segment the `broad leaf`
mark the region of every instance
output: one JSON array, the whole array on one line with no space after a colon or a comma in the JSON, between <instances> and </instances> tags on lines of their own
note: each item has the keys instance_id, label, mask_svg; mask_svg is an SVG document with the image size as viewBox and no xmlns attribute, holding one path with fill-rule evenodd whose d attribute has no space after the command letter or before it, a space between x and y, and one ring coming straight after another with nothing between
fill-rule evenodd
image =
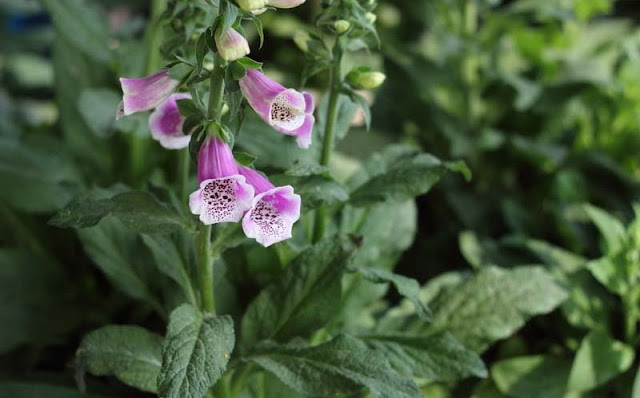
<instances>
[{"instance_id":1,"label":"broad leaf","mask_svg":"<svg viewBox=\"0 0 640 398\"><path fill-rule=\"evenodd\" d=\"M104 396L82 393L75 388L59 386L37 382L0 381L0 397L21 398L99 398Z\"/></svg>"},{"instance_id":2,"label":"broad leaf","mask_svg":"<svg viewBox=\"0 0 640 398\"><path fill-rule=\"evenodd\" d=\"M363 341L372 349L381 353L387 360L393 369L399 373L408 377L418 378L422 383L427 384L435 382L453 382L470 376L487 377L487 371L482 361L478 355L464 347L448 333L444 332L425 336L402 334L379 334L362 336Z\"/></svg>"},{"instance_id":3,"label":"broad leaf","mask_svg":"<svg viewBox=\"0 0 640 398\"><path fill-rule=\"evenodd\" d=\"M483 351L496 341L507 337L521 327L532 316L548 313L560 305L567 297L566 293L543 268L528 266L506 270L495 267L485 267L476 275L455 289L446 290L430 303L433 313L433 328L445 328L467 347L479 352Z\"/></svg>"},{"instance_id":4,"label":"broad leaf","mask_svg":"<svg viewBox=\"0 0 640 398\"><path fill-rule=\"evenodd\" d=\"M339 236L317 244L300 254L287 268L277 280L263 290L249 306L242 320L242 342L244 347L248 347L263 339L277 339L284 340L296 336L307 335L323 325L333 316L340 301L341 289L341 279L345 268L355 248L354 243Z\"/></svg>"},{"instance_id":5,"label":"broad leaf","mask_svg":"<svg viewBox=\"0 0 640 398\"><path fill-rule=\"evenodd\" d=\"M91 373L98 376L109 375L114 375L124 383L144 391L157 392L157 378L160 371L161 361L162 337L137 326L131 326L109 325L91 332L84 337L77 352L79 361Z\"/></svg>"},{"instance_id":6,"label":"broad leaf","mask_svg":"<svg viewBox=\"0 0 640 398\"><path fill-rule=\"evenodd\" d=\"M614 339L603 331L592 331L583 340L578 350L572 366L569 381L569 389L576 391L587 391L605 383L612 378L629 369L633 362L634 356L634 352L632 347Z\"/></svg>"},{"instance_id":7,"label":"broad leaf","mask_svg":"<svg viewBox=\"0 0 640 398\"><path fill-rule=\"evenodd\" d=\"M302 177L286 176L277 176L271 180L276 185L292 185L296 193L302 196L302 203L305 209L313 209L324 205L330 206L347 201L350 196L344 187L333 179L318 175Z\"/></svg>"},{"instance_id":8,"label":"broad leaf","mask_svg":"<svg viewBox=\"0 0 640 398\"><path fill-rule=\"evenodd\" d=\"M171 313L167 334L162 351L162 365L158 379L158 394L160 398L202 398L221 376L226 367L235 344L235 338L232 319L228 316L217 316L209 314L202 314L196 307L186 304L179 307Z\"/></svg>"},{"instance_id":9,"label":"broad leaf","mask_svg":"<svg viewBox=\"0 0 640 398\"><path fill-rule=\"evenodd\" d=\"M144 233L166 233L191 227L187 221L180 216L177 212L160 202L150 193L138 191L132 191L118 194L108 199L102 199L96 200L89 197L83 197L75 200L50 220L49 224L63 228L86 228L97 224L102 218L113 215L119 218L123 224L132 229Z\"/></svg>"},{"instance_id":10,"label":"broad leaf","mask_svg":"<svg viewBox=\"0 0 640 398\"><path fill-rule=\"evenodd\" d=\"M268 342L261 345L257 351L247 358L275 375L292 388L311 396L325 396L335 394L347 394L364 387L368 388L374 397L385 398L420 398L421 394L413 382L399 375L391 368L383 355L368 348L362 341L347 335L340 335L329 342L313 347L302 347L296 344L284 345Z\"/></svg>"},{"instance_id":11,"label":"broad leaf","mask_svg":"<svg viewBox=\"0 0 640 398\"><path fill-rule=\"evenodd\" d=\"M431 316L431 312L427 305L420 300L420 286L416 280L401 275L395 274L389 271L377 268L367 267L350 267L349 271L358 273L370 281L376 283L391 283L397 289L398 293L412 302L418 315L427 321Z\"/></svg>"},{"instance_id":12,"label":"broad leaf","mask_svg":"<svg viewBox=\"0 0 640 398\"><path fill-rule=\"evenodd\" d=\"M626 237L626 233L624 225L617 219L603 210L591 205L585 205L584 208L588 216L597 227L604 238L606 253L614 253L621 249Z\"/></svg>"},{"instance_id":13,"label":"broad leaf","mask_svg":"<svg viewBox=\"0 0 640 398\"><path fill-rule=\"evenodd\" d=\"M571 360L550 356L524 356L500 361L494 364L491 369L491 375L500 391L511 397L518 398L565 398L567 391L567 382L571 365Z\"/></svg>"},{"instance_id":14,"label":"broad leaf","mask_svg":"<svg viewBox=\"0 0 640 398\"><path fill-rule=\"evenodd\" d=\"M626 295L629 289L629 279L627 271L626 256L624 252L612 257L603 257L599 259L591 261L587 263L587 268L596 279L610 291L619 295L622 296Z\"/></svg>"}]
</instances>

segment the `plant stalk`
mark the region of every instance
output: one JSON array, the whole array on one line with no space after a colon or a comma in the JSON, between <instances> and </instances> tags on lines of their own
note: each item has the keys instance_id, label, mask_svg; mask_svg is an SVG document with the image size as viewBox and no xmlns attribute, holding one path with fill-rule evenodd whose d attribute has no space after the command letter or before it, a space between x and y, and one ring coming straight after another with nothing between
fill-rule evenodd
<instances>
[{"instance_id":1,"label":"plant stalk","mask_svg":"<svg viewBox=\"0 0 640 398\"><path fill-rule=\"evenodd\" d=\"M335 137L335 130L338 112L338 105L341 86L341 71L342 51L339 41L334 46L334 55L333 64L330 73L329 100L326 117L322 148L322 154L320 162L321 166L329 166L334 145ZM325 233L329 220L329 210L326 206L322 206L316 211L312 241L315 243L321 240Z\"/></svg>"},{"instance_id":2,"label":"plant stalk","mask_svg":"<svg viewBox=\"0 0 640 398\"><path fill-rule=\"evenodd\" d=\"M188 198L189 180L190 165L191 161L189 149L185 147L185 149L178 151L177 174L177 179L179 187L179 196L181 203L187 203Z\"/></svg>"}]
</instances>

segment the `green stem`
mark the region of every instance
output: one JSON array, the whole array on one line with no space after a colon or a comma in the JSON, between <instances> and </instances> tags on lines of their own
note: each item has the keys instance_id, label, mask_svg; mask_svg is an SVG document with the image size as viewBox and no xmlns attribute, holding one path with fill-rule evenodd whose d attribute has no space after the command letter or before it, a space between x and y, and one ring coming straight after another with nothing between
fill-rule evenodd
<instances>
[{"instance_id":1,"label":"green stem","mask_svg":"<svg viewBox=\"0 0 640 398\"><path fill-rule=\"evenodd\" d=\"M239 370L234 373L234 377L231 381L231 397L234 398L238 397L242 390L248 377L254 369L254 363L247 363Z\"/></svg>"},{"instance_id":2,"label":"green stem","mask_svg":"<svg viewBox=\"0 0 640 398\"><path fill-rule=\"evenodd\" d=\"M640 303L640 289L634 290L633 288L627 295L622 297L623 305L625 312L625 338L627 342L633 343L636 337L637 328L637 324L639 316L637 308Z\"/></svg>"},{"instance_id":3,"label":"green stem","mask_svg":"<svg viewBox=\"0 0 640 398\"><path fill-rule=\"evenodd\" d=\"M210 91L208 109L208 114L209 118L216 122L220 121L224 96L224 60L216 53L214 57L214 67L210 79Z\"/></svg>"},{"instance_id":4,"label":"green stem","mask_svg":"<svg viewBox=\"0 0 640 398\"><path fill-rule=\"evenodd\" d=\"M181 203L187 203L189 190L189 179L190 165L191 161L189 149L187 148L178 152L177 173L177 179L179 187L180 199Z\"/></svg>"},{"instance_id":5,"label":"green stem","mask_svg":"<svg viewBox=\"0 0 640 398\"><path fill-rule=\"evenodd\" d=\"M213 272L213 262L214 258L211 249L211 237L212 225L201 225L196 235L196 256L198 264L198 275L199 279L202 308L205 312L211 313L215 312L215 304Z\"/></svg>"},{"instance_id":6,"label":"green stem","mask_svg":"<svg viewBox=\"0 0 640 398\"><path fill-rule=\"evenodd\" d=\"M155 72L161 67L162 59L159 49L162 42L162 32L160 28L160 17L166 8L167 0L152 0L151 4L150 23L144 37L146 51L145 58L145 74L149 75Z\"/></svg>"},{"instance_id":7,"label":"green stem","mask_svg":"<svg viewBox=\"0 0 640 398\"><path fill-rule=\"evenodd\" d=\"M320 162L321 166L329 166L333 149L335 138L335 129L338 112L338 103L341 87L341 70L342 50L339 43L335 43L333 65L330 71L329 101L327 111L326 119L322 148L322 154ZM324 236L329 220L329 210L326 206L322 206L316 212L312 242L318 242Z\"/></svg>"}]
</instances>

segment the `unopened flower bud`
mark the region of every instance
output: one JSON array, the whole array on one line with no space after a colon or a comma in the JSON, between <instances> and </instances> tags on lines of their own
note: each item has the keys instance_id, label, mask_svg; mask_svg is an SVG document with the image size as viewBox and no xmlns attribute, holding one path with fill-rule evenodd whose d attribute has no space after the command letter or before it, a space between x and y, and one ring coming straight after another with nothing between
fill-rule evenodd
<instances>
[{"instance_id":1,"label":"unopened flower bud","mask_svg":"<svg viewBox=\"0 0 640 398\"><path fill-rule=\"evenodd\" d=\"M377 17L374 13L370 12L369 12L365 14L365 17L369 23L373 24L376 22L377 18Z\"/></svg>"},{"instance_id":2,"label":"unopened flower bud","mask_svg":"<svg viewBox=\"0 0 640 398\"><path fill-rule=\"evenodd\" d=\"M263 9L267 6L267 0L236 0L238 6L242 9L246 11L251 11Z\"/></svg>"},{"instance_id":3,"label":"unopened flower bud","mask_svg":"<svg viewBox=\"0 0 640 398\"><path fill-rule=\"evenodd\" d=\"M347 32L350 29L351 25L348 21L344 20L339 20L334 23L334 27L335 31L339 34L343 34Z\"/></svg>"},{"instance_id":4,"label":"unopened flower bud","mask_svg":"<svg viewBox=\"0 0 640 398\"><path fill-rule=\"evenodd\" d=\"M223 34L215 37L216 46L221 57L227 61L234 61L243 57L250 52L249 46L247 40L238 32L234 28L230 28Z\"/></svg>"},{"instance_id":5,"label":"unopened flower bud","mask_svg":"<svg viewBox=\"0 0 640 398\"><path fill-rule=\"evenodd\" d=\"M304 0L267 0L267 4L270 6L278 8L293 8L298 6L304 3L306 1Z\"/></svg>"},{"instance_id":6,"label":"unopened flower bud","mask_svg":"<svg viewBox=\"0 0 640 398\"><path fill-rule=\"evenodd\" d=\"M309 46L308 44L311 39L311 37L308 32L304 31L298 31L293 35L293 40L296 45L301 51L305 52L305 53L309 51Z\"/></svg>"},{"instance_id":7,"label":"unopened flower bud","mask_svg":"<svg viewBox=\"0 0 640 398\"><path fill-rule=\"evenodd\" d=\"M351 86L357 89L373 89L378 87L385 81L386 77L383 73L362 68L356 68L350 72L347 76L347 80Z\"/></svg>"}]
</instances>

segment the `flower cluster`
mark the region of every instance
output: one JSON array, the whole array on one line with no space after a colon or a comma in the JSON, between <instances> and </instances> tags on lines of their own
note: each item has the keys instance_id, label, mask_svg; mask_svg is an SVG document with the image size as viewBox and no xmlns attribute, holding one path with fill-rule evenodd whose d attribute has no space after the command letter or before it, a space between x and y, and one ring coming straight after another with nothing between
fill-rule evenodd
<instances>
[{"instance_id":1,"label":"flower cluster","mask_svg":"<svg viewBox=\"0 0 640 398\"><path fill-rule=\"evenodd\" d=\"M225 222L242 222L242 228L248 237L253 238L266 247L291 237L292 226L300 217L301 198L293 190L291 186L276 187L265 177L255 170L237 163L228 144L214 133L206 138L199 151L198 164L198 189L189 196L189 206L192 213L199 216L200 221L207 225ZM141 78L120 78L124 98L116 116L119 117L154 109L149 119L149 128L152 137L166 149L180 149L188 146L191 137L183 133L184 116L180 113L177 101L192 99L189 93L176 93L182 82L171 77L166 68L149 76ZM311 94L287 88L269 78L259 70L249 68L239 82L240 89L251 108L273 129L283 134L296 137L298 146L306 149L311 145L315 103ZM215 35L215 44L220 58L227 62L234 62L250 53L248 41L236 30L229 27L225 32L217 31ZM290 8L303 4L305 0L237 0L238 6L246 11L261 12L269 7Z\"/></svg>"}]
</instances>

